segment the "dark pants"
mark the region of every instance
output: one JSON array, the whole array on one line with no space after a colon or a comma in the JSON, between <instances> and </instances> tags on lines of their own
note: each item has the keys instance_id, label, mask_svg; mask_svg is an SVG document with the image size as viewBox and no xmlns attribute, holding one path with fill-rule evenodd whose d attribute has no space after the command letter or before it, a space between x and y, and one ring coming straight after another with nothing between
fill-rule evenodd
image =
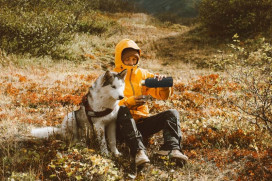
<instances>
[{"instance_id":1,"label":"dark pants","mask_svg":"<svg viewBox=\"0 0 272 181\"><path fill-rule=\"evenodd\" d=\"M176 149L181 150L180 141L181 143L181 135L179 115L178 111L173 109L168 110L147 118L143 118L137 121L137 125L132 117L128 108L122 105L118 113L117 124L117 138L121 136L129 147L132 155L135 155L138 150L145 150L145 147L143 143L143 137L148 138L163 129L164 144L159 148L162 150L171 150Z\"/></svg>"}]
</instances>

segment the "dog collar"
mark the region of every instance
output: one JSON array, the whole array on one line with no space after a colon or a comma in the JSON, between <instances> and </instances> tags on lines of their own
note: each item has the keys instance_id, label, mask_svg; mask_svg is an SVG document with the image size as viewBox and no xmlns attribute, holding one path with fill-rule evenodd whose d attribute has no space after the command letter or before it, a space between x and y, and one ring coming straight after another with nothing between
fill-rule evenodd
<instances>
[{"instance_id":1,"label":"dog collar","mask_svg":"<svg viewBox=\"0 0 272 181\"><path fill-rule=\"evenodd\" d=\"M88 93L87 95L83 96L82 100L82 104L84 105L86 113L89 117L101 117L105 116L109 114L114 110L112 109L110 109L108 108L103 111L98 111L100 112L93 111L93 109L89 106L87 98Z\"/></svg>"},{"instance_id":2,"label":"dog collar","mask_svg":"<svg viewBox=\"0 0 272 181\"><path fill-rule=\"evenodd\" d=\"M107 108L106 110L98 112L87 110L85 111L87 111L87 115L91 117L101 117L105 116L109 114L114 110Z\"/></svg>"}]
</instances>

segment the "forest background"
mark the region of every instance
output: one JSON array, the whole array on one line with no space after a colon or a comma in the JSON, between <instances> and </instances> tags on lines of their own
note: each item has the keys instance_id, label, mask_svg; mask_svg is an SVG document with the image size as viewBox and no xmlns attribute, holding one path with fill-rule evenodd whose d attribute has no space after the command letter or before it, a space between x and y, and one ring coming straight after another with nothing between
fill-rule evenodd
<instances>
[{"instance_id":1,"label":"forest background","mask_svg":"<svg viewBox=\"0 0 272 181\"><path fill-rule=\"evenodd\" d=\"M136 0L132 1L122 0L0 0L0 159L0 180L269 180L272 176L272 150L271 146L272 122L272 49L271 44L272 0L249 1L245 0L170 0L148 1ZM182 167L178 166L167 157L157 157L154 153L162 142L161 132L150 138L147 151L151 161L150 169L136 175L131 166L127 148L122 145L118 145L124 156L117 159L111 156L106 157L85 145L84 140L76 144L71 144L57 139L41 140L31 138L30 133L31 128L49 125L58 126L67 113L78 108L82 97L97 77L107 69L112 70L114 65L114 47L122 38L129 38L135 41L143 50L140 66L153 72L174 76L174 94L166 101L155 100L148 102L152 113L174 108L179 111L183 136L183 150L190 160Z\"/></svg>"}]
</instances>

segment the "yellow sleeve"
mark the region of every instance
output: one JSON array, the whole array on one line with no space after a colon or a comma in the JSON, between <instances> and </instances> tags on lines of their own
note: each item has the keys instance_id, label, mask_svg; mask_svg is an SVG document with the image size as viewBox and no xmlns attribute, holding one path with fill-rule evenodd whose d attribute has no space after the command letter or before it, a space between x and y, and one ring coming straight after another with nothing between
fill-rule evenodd
<instances>
[{"instance_id":1,"label":"yellow sleeve","mask_svg":"<svg viewBox=\"0 0 272 181\"><path fill-rule=\"evenodd\" d=\"M130 108L136 104L134 96L132 96L128 98L126 97L121 100L120 99L119 106L120 106L124 105L129 108Z\"/></svg>"},{"instance_id":2,"label":"yellow sleeve","mask_svg":"<svg viewBox=\"0 0 272 181\"><path fill-rule=\"evenodd\" d=\"M148 88L144 86L143 87L143 94L146 95L150 95L155 98L157 99L164 100L168 99L172 94L173 92L173 88L171 87L155 88Z\"/></svg>"},{"instance_id":3,"label":"yellow sleeve","mask_svg":"<svg viewBox=\"0 0 272 181\"><path fill-rule=\"evenodd\" d=\"M173 87L154 88L149 88L145 86L143 86L142 89L143 95L151 95L153 97L157 99L164 100L168 99L172 94L173 92ZM153 77L156 75L147 71L145 71L144 74L144 79Z\"/></svg>"}]
</instances>

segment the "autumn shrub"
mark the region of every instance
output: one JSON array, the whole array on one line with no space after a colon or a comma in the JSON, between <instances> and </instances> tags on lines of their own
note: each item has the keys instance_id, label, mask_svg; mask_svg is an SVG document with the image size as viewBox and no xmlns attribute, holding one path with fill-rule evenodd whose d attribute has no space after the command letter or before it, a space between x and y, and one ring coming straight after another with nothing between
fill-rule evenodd
<instances>
[{"instance_id":1,"label":"autumn shrub","mask_svg":"<svg viewBox=\"0 0 272 181\"><path fill-rule=\"evenodd\" d=\"M221 129L221 130L216 128L216 127L211 126L207 128L200 128L197 134L195 134L187 135L186 139L183 141L183 145L185 149L207 148L249 148L251 144L252 145L256 143L254 139L259 135L255 132L249 132L247 133L240 129L234 130L225 129L225 130Z\"/></svg>"},{"instance_id":2,"label":"autumn shrub","mask_svg":"<svg viewBox=\"0 0 272 181\"><path fill-rule=\"evenodd\" d=\"M263 69L264 72L268 72L271 70L272 58L272 50L271 43L267 39L263 37L259 37L252 39L248 39L244 41L241 41L239 35L235 34L232 38L233 41L228 45L228 49L225 51L218 50L217 53L206 62L204 64L211 68L215 70L223 70L232 69L236 66L245 67L250 67L254 68L255 67L260 70L259 68Z\"/></svg>"},{"instance_id":3,"label":"autumn shrub","mask_svg":"<svg viewBox=\"0 0 272 181\"><path fill-rule=\"evenodd\" d=\"M272 176L272 169L271 165L272 159L272 149L270 148L262 152L253 153L250 155L246 155L248 158L247 163L246 161L245 165L241 171L240 171L238 180L261 180L271 180Z\"/></svg>"},{"instance_id":4,"label":"autumn shrub","mask_svg":"<svg viewBox=\"0 0 272 181\"><path fill-rule=\"evenodd\" d=\"M227 36L231 36L236 33L241 34L244 36L247 36L261 32L266 32L271 27L272 17L272 0L260 0L256 1L240 0L202 0L199 5L199 15L201 23L209 30L211 34L214 34Z\"/></svg>"},{"instance_id":5,"label":"autumn shrub","mask_svg":"<svg viewBox=\"0 0 272 181\"><path fill-rule=\"evenodd\" d=\"M231 99L230 102L235 105L238 110L243 113L251 117L245 118L252 123L256 124L259 128L268 130L272 135L272 98L271 100L272 94L272 81L271 74L262 74L252 69L240 69L240 71L236 73L233 79L237 82L242 85L241 90L237 92L237 98L234 100Z\"/></svg>"},{"instance_id":6,"label":"autumn shrub","mask_svg":"<svg viewBox=\"0 0 272 181\"><path fill-rule=\"evenodd\" d=\"M263 128L267 130L272 134L272 70L272 48L270 44L266 42L264 38L256 40L248 46L243 43L242 44L239 40L237 35L234 39L236 43L231 45L235 52L232 54L232 58L235 64L228 66L229 69L232 76L233 80L242 87L237 91L237 98L228 100L241 112L249 116L250 117L245 118L252 123L255 123L258 127Z\"/></svg>"}]
</instances>

